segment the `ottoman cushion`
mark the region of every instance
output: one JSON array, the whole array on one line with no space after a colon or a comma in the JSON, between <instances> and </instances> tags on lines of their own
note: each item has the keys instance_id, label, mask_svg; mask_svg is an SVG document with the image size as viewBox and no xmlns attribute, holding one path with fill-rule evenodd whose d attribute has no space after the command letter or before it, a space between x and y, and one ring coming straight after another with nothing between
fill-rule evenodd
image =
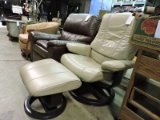
<instances>
[{"instance_id":1,"label":"ottoman cushion","mask_svg":"<svg viewBox=\"0 0 160 120\"><path fill-rule=\"evenodd\" d=\"M52 59L46 59L27 64L20 68L20 74L25 86L32 97L33 96L37 97L39 96L43 96L60 93L67 91L69 91L77 88L81 86L81 82L80 79L69 70L61 64Z\"/></svg>"}]
</instances>

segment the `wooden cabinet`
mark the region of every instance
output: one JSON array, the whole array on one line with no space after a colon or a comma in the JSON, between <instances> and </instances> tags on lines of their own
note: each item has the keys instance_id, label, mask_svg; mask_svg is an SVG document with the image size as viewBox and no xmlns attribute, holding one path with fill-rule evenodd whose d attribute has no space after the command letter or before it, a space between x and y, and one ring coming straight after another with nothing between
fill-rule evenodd
<instances>
[{"instance_id":1,"label":"wooden cabinet","mask_svg":"<svg viewBox=\"0 0 160 120\"><path fill-rule=\"evenodd\" d=\"M140 48L138 54L137 58L131 77L123 102L118 116L118 120L160 120L160 52L152 50L145 48Z\"/></svg>"}]
</instances>

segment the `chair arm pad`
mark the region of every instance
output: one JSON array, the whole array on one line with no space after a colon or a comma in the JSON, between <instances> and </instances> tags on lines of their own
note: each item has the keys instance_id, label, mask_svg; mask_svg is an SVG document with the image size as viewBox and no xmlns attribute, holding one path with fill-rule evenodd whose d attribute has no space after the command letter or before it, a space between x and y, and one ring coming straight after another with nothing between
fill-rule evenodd
<instances>
[{"instance_id":1,"label":"chair arm pad","mask_svg":"<svg viewBox=\"0 0 160 120\"><path fill-rule=\"evenodd\" d=\"M67 43L67 47L70 52L75 53L80 55L89 56L91 51L91 49L90 45L83 44L81 43Z\"/></svg>"},{"instance_id":2,"label":"chair arm pad","mask_svg":"<svg viewBox=\"0 0 160 120\"><path fill-rule=\"evenodd\" d=\"M30 32L29 35L29 39L32 41L41 40L39 39L44 40L55 40L60 39L61 35L59 34L50 34L41 32L33 31L34 32Z\"/></svg>"},{"instance_id":3,"label":"chair arm pad","mask_svg":"<svg viewBox=\"0 0 160 120\"><path fill-rule=\"evenodd\" d=\"M106 61L102 63L101 68L104 70L108 70L114 72L123 70L128 69L133 67L135 62L132 60L113 60L109 61Z\"/></svg>"}]
</instances>

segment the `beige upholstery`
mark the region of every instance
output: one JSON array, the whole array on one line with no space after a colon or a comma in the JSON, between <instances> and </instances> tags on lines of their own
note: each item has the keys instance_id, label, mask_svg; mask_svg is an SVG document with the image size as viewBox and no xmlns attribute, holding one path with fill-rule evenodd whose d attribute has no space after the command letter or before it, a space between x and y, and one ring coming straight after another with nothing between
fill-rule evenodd
<instances>
[{"instance_id":1,"label":"beige upholstery","mask_svg":"<svg viewBox=\"0 0 160 120\"><path fill-rule=\"evenodd\" d=\"M78 77L71 72L69 70L59 63L52 59L46 59L42 60L24 65L20 70L20 74L23 81L27 89L31 96L43 96L50 95L58 93L60 93L78 88L81 84L81 82Z\"/></svg>"},{"instance_id":2,"label":"beige upholstery","mask_svg":"<svg viewBox=\"0 0 160 120\"><path fill-rule=\"evenodd\" d=\"M28 34L19 34L19 46L21 50L25 50L27 52L28 49L28 53L30 51L31 47L30 41L28 39Z\"/></svg>"},{"instance_id":3,"label":"beige upholstery","mask_svg":"<svg viewBox=\"0 0 160 120\"><path fill-rule=\"evenodd\" d=\"M41 22L43 23L39 23L27 25L22 27L22 32L23 33L19 34L19 46L22 51L27 55L30 53L31 48L30 45L31 47L30 40L28 38L28 32L31 31L37 31L47 33L53 34L57 33L57 32L59 25L57 22Z\"/></svg>"},{"instance_id":4,"label":"beige upholstery","mask_svg":"<svg viewBox=\"0 0 160 120\"><path fill-rule=\"evenodd\" d=\"M82 81L87 82L94 82L102 80L112 80L113 75L114 77L114 72L115 72L128 69L133 67L134 63L132 60L136 52L136 50L129 42L133 25L133 21L129 26L125 24L131 13L116 13L112 14L105 14L103 17L101 25L99 30L95 38L91 44L92 45L86 45L78 43L68 43L67 46L68 50L77 54L67 53L69 54L64 54L61 59L61 63L69 69L79 77Z\"/></svg>"},{"instance_id":5,"label":"beige upholstery","mask_svg":"<svg viewBox=\"0 0 160 120\"><path fill-rule=\"evenodd\" d=\"M38 31L46 33L48 33L52 34L57 33L58 27L59 27L59 23L57 22L41 22L43 23L39 23L27 25L26 26L24 30L24 34L28 34L28 32L26 31L31 30Z\"/></svg>"},{"instance_id":6,"label":"beige upholstery","mask_svg":"<svg viewBox=\"0 0 160 120\"><path fill-rule=\"evenodd\" d=\"M82 44L76 43L72 44L73 43L69 44L66 45L69 51L77 54L88 56L90 55L91 49L90 45Z\"/></svg>"}]
</instances>

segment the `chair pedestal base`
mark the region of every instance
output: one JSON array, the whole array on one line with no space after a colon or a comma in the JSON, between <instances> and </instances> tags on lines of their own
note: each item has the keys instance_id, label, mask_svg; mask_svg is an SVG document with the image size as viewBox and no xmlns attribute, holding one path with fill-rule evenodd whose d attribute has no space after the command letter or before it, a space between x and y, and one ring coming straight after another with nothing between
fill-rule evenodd
<instances>
[{"instance_id":1,"label":"chair pedestal base","mask_svg":"<svg viewBox=\"0 0 160 120\"><path fill-rule=\"evenodd\" d=\"M114 90L110 87L108 86L110 85L103 84L103 86L99 86L99 84L95 83L91 84L85 83L83 83L81 87L75 90L71 91L70 90L70 94L78 101L84 104L98 106L102 106L110 104L113 101L115 94ZM84 96L85 94L90 95L90 94L95 98L89 98Z\"/></svg>"},{"instance_id":2,"label":"chair pedestal base","mask_svg":"<svg viewBox=\"0 0 160 120\"><path fill-rule=\"evenodd\" d=\"M30 96L25 100L24 107L26 114L31 117L37 119L50 119L56 117L61 114L64 110L66 106L66 101L65 97L61 94L55 94L57 95L53 95L41 97L32 97ZM45 111L45 113L39 112L38 112L31 107L32 103L37 99L39 99L39 100L41 103Z\"/></svg>"}]
</instances>

